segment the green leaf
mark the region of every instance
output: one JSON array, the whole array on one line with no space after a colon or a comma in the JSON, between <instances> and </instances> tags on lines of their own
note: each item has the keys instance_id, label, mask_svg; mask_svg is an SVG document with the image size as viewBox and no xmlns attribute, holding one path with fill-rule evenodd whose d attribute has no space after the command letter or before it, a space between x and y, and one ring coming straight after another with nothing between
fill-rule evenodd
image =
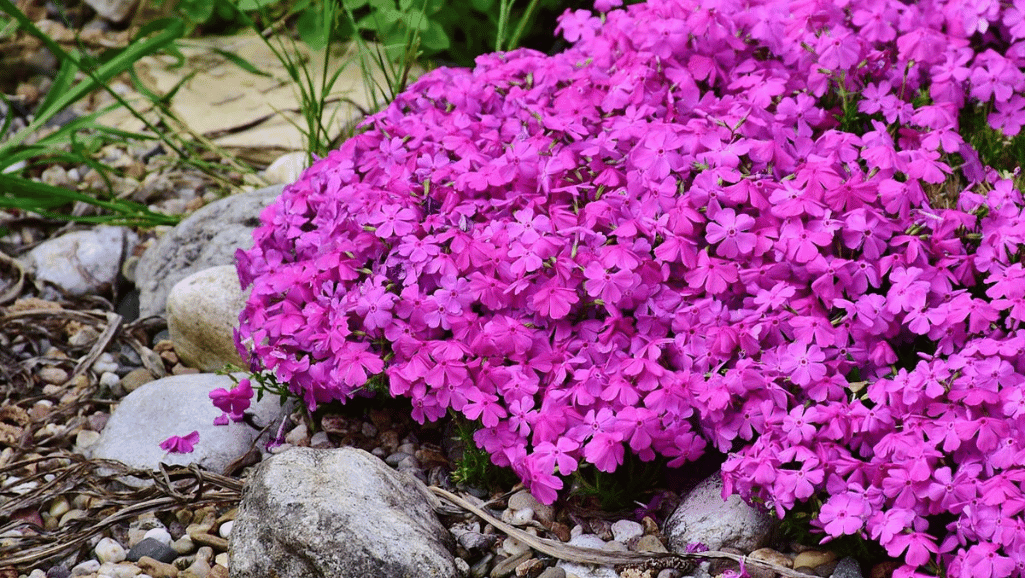
<instances>
[{"instance_id":1,"label":"green leaf","mask_svg":"<svg viewBox=\"0 0 1025 578\"><path fill-rule=\"evenodd\" d=\"M311 49L319 51L327 45L328 37L324 23L323 13L315 8L313 8L303 12L297 20L296 25L299 36Z\"/></svg>"},{"instance_id":2,"label":"green leaf","mask_svg":"<svg viewBox=\"0 0 1025 578\"><path fill-rule=\"evenodd\" d=\"M494 0L471 0L471 4L475 10L481 12L486 13L490 12L494 4Z\"/></svg>"},{"instance_id":3,"label":"green leaf","mask_svg":"<svg viewBox=\"0 0 1025 578\"><path fill-rule=\"evenodd\" d=\"M205 23L212 17L214 8L214 2L209 0L179 0L178 8L191 22L200 23Z\"/></svg>"},{"instance_id":4,"label":"green leaf","mask_svg":"<svg viewBox=\"0 0 1025 578\"><path fill-rule=\"evenodd\" d=\"M140 226L152 226L160 224L175 224L181 218L153 212L141 204L125 200L111 201L100 200L87 194L58 187L7 174L0 174L0 207L8 209L17 209L42 215L44 217L83 222L109 222ZM110 211L113 215L78 217L62 214L54 210L77 201L86 203Z\"/></svg>"},{"instance_id":5,"label":"green leaf","mask_svg":"<svg viewBox=\"0 0 1025 578\"><path fill-rule=\"evenodd\" d=\"M214 47L213 51L225 58L240 68L253 74L267 77L271 77L271 74L261 70L247 60L231 52L218 48Z\"/></svg>"},{"instance_id":6,"label":"green leaf","mask_svg":"<svg viewBox=\"0 0 1025 578\"><path fill-rule=\"evenodd\" d=\"M238 0L237 6L240 11L252 11L261 9L278 3L281 0Z\"/></svg>"},{"instance_id":7,"label":"green leaf","mask_svg":"<svg viewBox=\"0 0 1025 578\"><path fill-rule=\"evenodd\" d=\"M424 32L429 28L429 21L426 15L419 9L412 9L404 13L398 13L400 21L404 23L408 29Z\"/></svg>"},{"instance_id":8,"label":"green leaf","mask_svg":"<svg viewBox=\"0 0 1025 578\"><path fill-rule=\"evenodd\" d=\"M450 47L450 40L443 27L437 21L430 21L427 30L421 35L421 41L424 47L430 50L437 51L443 51Z\"/></svg>"},{"instance_id":9,"label":"green leaf","mask_svg":"<svg viewBox=\"0 0 1025 578\"><path fill-rule=\"evenodd\" d=\"M367 5L369 0L343 0L343 4L348 10L354 11Z\"/></svg>"},{"instance_id":10,"label":"green leaf","mask_svg":"<svg viewBox=\"0 0 1025 578\"><path fill-rule=\"evenodd\" d=\"M35 114L49 115L52 108L60 95L68 91L73 84L75 75L79 68L75 63L69 60L65 60L62 64L44 100L37 109ZM55 114L60 111L52 111Z\"/></svg>"}]
</instances>

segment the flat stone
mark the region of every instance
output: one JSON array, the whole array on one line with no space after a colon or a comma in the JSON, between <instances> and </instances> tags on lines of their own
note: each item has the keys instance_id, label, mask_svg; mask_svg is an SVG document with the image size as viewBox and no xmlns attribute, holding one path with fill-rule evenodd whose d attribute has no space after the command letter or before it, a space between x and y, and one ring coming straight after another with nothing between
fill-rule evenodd
<instances>
[{"instance_id":1,"label":"flat stone","mask_svg":"<svg viewBox=\"0 0 1025 578\"><path fill-rule=\"evenodd\" d=\"M166 313L169 333L180 361L187 366L210 372L218 371L229 363L241 367L245 365L235 346L233 333L239 324L239 315L245 304L245 295L241 289L234 265L224 265L209 268L195 273L178 282L172 289L167 298Z\"/></svg>"},{"instance_id":2,"label":"flat stone","mask_svg":"<svg viewBox=\"0 0 1025 578\"><path fill-rule=\"evenodd\" d=\"M374 578L392 578L398 576L428 576L440 578L454 578L458 575L450 549L452 537L439 522L431 505L435 499L422 484L410 475L395 471L378 458L364 451L352 448L324 449L296 448L273 456L258 465L246 483L230 537L232 578L263 578L273 575L283 578L304 578L310 576Z\"/></svg>"},{"instance_id":3,"label":"flat stone","mask_svg":"<svg viewBox=\"0 0 1025 578\"><path fill-rule=\"evenodd\" d=\"M168 295L174 285L191 274L214 266L235 264L236 249L249 249L253 246L252 232L260 224L259 214L279 197L284 185L276 185L254 191L230 196L202 207L165 234L142 255L136 270L136 284L140 291L140 316L163 315Z\"/></svg>"},{"instance_id":4,"label":"flat stone","mask_svg":"<svg viewBox=\"0 0 1025 578\"><path fill-rule=\"evenodd\" d=\"M247 453L261 432L244 422L232 422L224 426L216 426L212 422L223 413L210 402L209 393L216 388L230 389L235 384L228 375L194 374L167 377L147 383L125 397L110 417L98 442L86 449L88 458L117 460L132 467L154 470L162 463L170 465L188 465L194 463L208 470L221 473L233 462ZM266 396L258 403L254 396L250 411L253 415L255 423L263 426L279 419L284 413L277 396ZM168 453L159 447L160 443L171 436L184 436L193 431L199 432L200 438L192 453Z\"/></svg>"},{"instance_id":5,"label":"flat stone","mask_svg":"<svg viewBox=\"0 0 1025 578\"><path fill-rule=\"evenodd\" d=\"M109 292L118 276L123 260L137 242L137 236L129 228L100 225L87 230L70 232L42 243L27 253L21 260L28 270L32 271L37 284L50 284L71 295L88 295Z\"/></svg>"},{"instance_id":6,"label":"flat stone","mask_svg":"<svg viewBox=\"0 0 1025 578\"><path fill-rule=\"evenodd\" d=\"M833 572L831 578L863 578L861 568L857 561L851 557L846 557L840 560Z\"/></svg>"}]
</instances>

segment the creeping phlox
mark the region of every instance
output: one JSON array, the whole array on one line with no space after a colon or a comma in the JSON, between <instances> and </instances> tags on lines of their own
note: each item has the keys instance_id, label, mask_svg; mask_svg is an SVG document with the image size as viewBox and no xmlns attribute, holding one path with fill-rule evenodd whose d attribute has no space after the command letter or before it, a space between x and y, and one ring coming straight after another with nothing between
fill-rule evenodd
<instances>
[{"instance_id":1,"label":"creeping phlox","mask_svg":"<svg viewBox=\"0 0 1025 578\"><path fill-rule=\"evenodd\" d=\"M604 0L596 12L566 12L557 29L574 45L554 57L523 49L478 57L476 69L435 69L364 124L365 131L313 165L262 214L253 249L238 254L241 285L252 288L236 339L255 370L270 371L310 406L360 395L375 383L411 400L416 420L435 420L452 410L483 424L475 438L498 465L511 466L539 500L550 504L582 460L611 473L630 451L646 461L662 455L675 467L713 448L726 454L724 489L781 514L807 503L824 538L865 535L905 562L897 576L1025 577L1025 267L1025 217L1013 159L1025 156L1025 17L1024 1L655 0L621 10Z\"/></svg>"}]
</instances>

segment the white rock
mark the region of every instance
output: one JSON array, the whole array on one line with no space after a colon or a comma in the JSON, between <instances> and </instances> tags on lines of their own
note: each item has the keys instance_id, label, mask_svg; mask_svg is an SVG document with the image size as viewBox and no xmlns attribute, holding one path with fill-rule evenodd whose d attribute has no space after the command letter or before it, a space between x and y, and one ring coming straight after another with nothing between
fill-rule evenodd
<instances>
[{"instance_id":1,"label":"white rock","mask_svg":"<svg viewBox=\"0 0 1025 578\"><path fill-rule=\"evenodd\" d=\"M46 578L46 572L38 568L34 570L28 575L28 578Z\"/></svg>"},{"instance_id":2,"label":"white rock","mask_svg":"<svg viewBox=\"0 0 1025 578\"><path fill-rule=\"evenodd\" d=\"M116 23L122 22L128 15L132 13L138 0L85 0L85 3L95 10L97 14L106 19Z\"/></svg>"},{"instance_id":3,"label":"white rock","mask_svg":"<svg viewBox=\"0 0 1025 578\"><path fill-rule=\"evenodd\" d=\"M96 573L101 565L99 561L95 560L88 560L79 564L78 564L71 569L71 576L85 576Z\"/></svg>"},{"instance_id":4,"label":"white rock","mask_svg":"<svg viewBox=\"0 0 1025 578\"><path fill-rule=\"evenodd\" d=\"M107 371L109 372L103 372L100 377L99 380L100 385L109 388L116 386L120 381L120 377L115 373Z\"/></svg>"},{"instance_id":5,"label":"white rock","mask_svg":"<svg viewBox=\"0 0 1025 578\"><path fill-rule=\"evenodd\" d=\"M226 568L230 568L229 561L230 563L229 553L223 552L216 555L214 559L216 565L220 565Z\"/></svg>"},{"instance_id":6,"label":"white rock","mask_svg":"<svg viewBox=\"0 0 1025 578\"><path fill-rule=\"evenodd\" d=\"M624 544L634 538L638 538L643 535L644 529L641 524L630 520L619 520L612 525L611 530L615 540Z\"/></svg>"},{"instance_id":7,"label":"white rock","mask_svg":"<svg viewBox=\"0 0 1025 578\"><path fill-rule=\"evenodd\" d=\"M143 539L151 538L169 546L173 541L171 534L164 528L153 528L144 533Z\"/></svg>"},{"instance_id":8,"label":"white rock","mask_svg":"<svg viewBox=\"0 0 1025 578\"><path fill-rule=\"evenodd\" d=\"M90 447L96 444L96 442L101 438L101 433L90 430L81 430L76 434L75 451L79 453L83 453Z\"/></svg>"},{"instance_id":9,"label":"white rock","mask_svg":"<svg viewBox=\"0 0 1025 578\"><path fill-rule=\"evenodd\" d=\"M103 373L108 372L112 373L118 371L119 367L113 356L109 353L102 353L94 363L93 366L94 371Z\"/></svg>"},{"instance_id":10,"label":"white rock","mask_svg":"<svg viewBox=\"0 0 1025 578\"><path fill-rule=\"evenodd\" d=\"M502 544L502 549L511 557L516 557L530 550L529 546L520 541L510 537L507 537Z\"/></svg>"},{"instance_id":11,"label":"white rock","mask_svg":"<svg viewBox=\"0 0 1025 578\"><path fill-rule=\"evenodd\" d=\"M214 472L223 472L227 466L247 453L261 432L244 422L233 422L225 426L216 426L212 422L223 413L210 402L209 393L216 388L231 389L235 384L228 375L192 374L167 377L146 383L125 397L110 417L97 443L88 450L87 457L118 460L130 466L147 470L157 469L160 463L172 465L186 465L194 463ZM255 423L262 426L280 419L288 409L280 406L277 396L267 396L259 403L254 399L249 411L253 413ZM201 438L192 453L167 453L158 445L171 436L183 436L197 430Z\"/></svg>"},{"instance_id":12,"label":"white rock","mask_svg":"<svg viewBox=\"0 0 1025 578\"><path fill-rule=\"evenodd\" d=\"M289 444L298 445L308 436L308 429L304 423L301 423L287 433L284 440Z\"/></svg>"},{"instance_id":13,"label":"white rock","mask_svg":"<svg viewBox=\"0 0 1025 578\"><path fill-rule=\"evenodd\" d=\"M234 523L233 521L229 520L220 525L218 532L221 537L226 539L230 536Z\"/></svg>"},{"instance_id":14,"label":"white rock","mask_svg":"<svg viewBox=\"0 0 1025 578\"><path fill-rule=\"evenodd\" d=\"M671 551L685 552L688 544L700 542L712 550L720 550L724 547L730 547L749 552L761 547L767 540L776 523L773 517L746 504L739 496L733 495L724 501L722 497L723 486L720 474L716 473L702 482L685 497L667 521L662 532L668 537Z\"/></svg>"},{"instance_id":15,"label":"white rock","mask_svg":"<svg viewBox=\"0 0 1025 578\"><path fill-rule=\"evenodd\" d=\"M114 564L126 560L126 552L123 546L119 542L108 537L104 537L99 541L94 549L97 560L102 563L110 563Z\"/></svg>"},{"instance_id":16,"label":"white rock","mask_svg":"<svg viewBox=\"0 0 1025 578\"><path fill-rule=\"evenodd\" d=\"M178 356L185 365L205 371L218 371L228 364L245 366L236 349L233 334L239 323L239 315L245 304L245 296L242 292L234 265L225 265L210 268L190 275L176 284L167 297L166 308L168 330Z\"/></svg>"},{"instance_id":17,"label":"white rock","mask_svg":"<svg viewBox=\"0 0 1025 578\"><path fill-rule=\"evenodd\" d=\"M137 241L135 233L126 228L101 225L88 230L72 232L42 243L25 255L23 262L32 270L38 283L49 283L72 295L83 295L101 293L110 289L117 277L123 260Z\"/></svg>"},{"instance_id":18,"label":"white rock","mask_svg":"<svg viewBox=\"0 0 1025 578\"><path fill-rule=\"evenodd\" d=\"M309 165L309 154L300 151L287 153L274 160L264 171L264 178L270 184L289 184L293 183L299 179L303 172Z\"/></svg>"}]
</instances>

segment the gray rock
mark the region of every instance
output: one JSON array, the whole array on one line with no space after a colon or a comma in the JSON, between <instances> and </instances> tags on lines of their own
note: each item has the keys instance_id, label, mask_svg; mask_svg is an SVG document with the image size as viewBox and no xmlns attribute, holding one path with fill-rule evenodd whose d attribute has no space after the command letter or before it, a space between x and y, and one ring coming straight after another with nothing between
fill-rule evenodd
<instances>
[{"instance_id":1,"label":"gray rock","mask_svg":"<svg viewBox=\"0 0 1025 578\"><path fill-rule=\"evenodd\" d=\"M153 538L145 538L128 551L126 559L133 562L138 562L140 558L146 556L165 563L171 563L178 557L178 553L169 546Z\"/></svg>"},{"instance_id":2,"label":"gray rock","mask_svg":"<svg viewBox=\"0 0 1025 578\"><path fill-rule=\"evenodd\" d=\"M122 22L127 16L133 12L138 0L85 0L85 3L95 10L97 14L110 21L115 22Z\"/></svg>"},{"instance_id":3,"label":"gray rock","mask_svg":"<svg viewBox=\"0 0 1025 578\"><path fill-rule=\"evenodd\" d=\"M747 552L757 549L765 543L775 526L775 520L769 515L745 503L739 496L733 495L724 501L721 494L723 487L720 474L716 473L699 484L683 499L672 516L667 520L663 532L668 538L672 551L685 552L688 544L702 543L712 550L719 550L725 547L732 547Z\"/></svg>"},{"instance_id":4,"label":"gray rock","mask_svg":"<svg viewBox=\"0 0 1025 578\"><path fill-rule=\"evenodd\" d=\"M439 522L431 506L432 498L422 484L410 476L394 471L379 459L364 451L352 448L326 449L296 448L274 456L259 465L246 484L230 538L231 557L230 574L231 578L262 578L273 575L283 578L326 577L336 578L455 577L457 573L450 548L451 536Z\"/></svg>"},{"instance_id":5,"label":"gray rock","mask_svg":"<svg viewBox=\"0 0 1025 578\"><path fill-rule=\"evenodd\" d=\"M841 559L834 570L831 578L864 578L859 564L853 557L846 557Z\"/></svg>"},{"instance_id":6,"label":"gray rock","mask_svg":"<svg viewBox=\"0 0 1025 578\"><path fill-rule=\"evenodd\" d=\"M140 291L140 313L142 317L163 314L168 295L175 284L191 274L214 266L235 264L235 250L249 248L253 245L252 232L259 224L259 213L280 196L284 185L276 185L247 193L233 195L207 205L195 212L164 235L143 254L136 269L136 284Z\"/></svg>"},{"instance_id":7,"label":"gray rock","mask_svg":"<svg viewBox=\"0 0 1025 578\"><path fill-rule=\"evenodd\" d=\"M223 265L202 270L187 277L173 287L167 299L166 313L169 333L177 355L185 365L212 372L220 370L227 364L245 366L235 347L233 332L239 325L239 314L245 305L245 294L241 291L235 267L230 265Z\"/></svg>"},{"instance_id":8,"label":"gray rock","mask_svg":"<svg viewBox=\"0 0 1025 578\"><path fill-rule=\"evenodd\" d=\"M138 241L136 235L126 227L100 226L87 230L71 232L42 243L21 258L27 268L33 271L37 283L54 285L62 291L72 295L86 295L109 291L119 274L122 261Z\"/></svg>"},{"instance_id":9,"label":"gray rock","mask_svg":"<svg viewBox=\"0 0 1025 578\"><path fill-rule=\"evenodd\" d=\"M144 384L124 398L110 417L98 442L87 449L90 458L116 460L136 468L157 469L160 462L171 465L184 465L195 463L208 470L221 473L229 464L248 453L260 431L243 422L216 427L212 421L223 413L210 403L209 392L218 388L230 389L234 384L229 376L212 374L189 374L168 377ZM277 396L265 396L261 402L256 402L255 395L248 411L253 413L255 422L262 426L278 420L284 413ZM192 453L167 453L158 445L170 436L184 436L197 430L201 438Z\"/></svg>"}]
</instances>

